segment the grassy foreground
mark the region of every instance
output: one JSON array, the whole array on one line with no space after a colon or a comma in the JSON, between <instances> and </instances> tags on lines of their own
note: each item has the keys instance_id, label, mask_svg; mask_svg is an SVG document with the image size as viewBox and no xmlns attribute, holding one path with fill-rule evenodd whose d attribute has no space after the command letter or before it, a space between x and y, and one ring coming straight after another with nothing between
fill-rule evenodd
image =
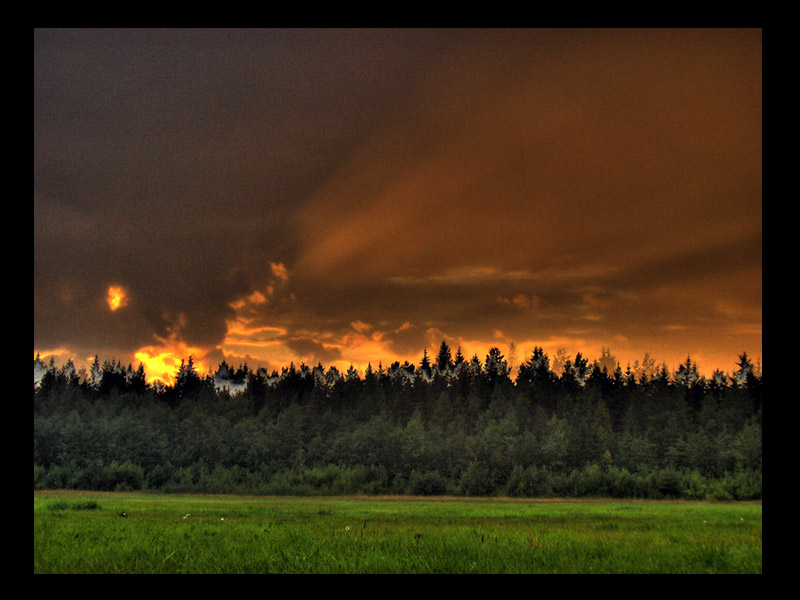
<instances>
[{"instance_id":1,"label":"grassy foreground","mask_svg":"<svg viewBox=\"0 0 800 600\"><path fill-rule=\"evenodd\" d=\"M652 501L596 501L398 498L273 498L230 496L177 496L140 493L34 492L34 573L548 573L762 573L762 503L730 504Z\"/></svg>"}]
</instances>

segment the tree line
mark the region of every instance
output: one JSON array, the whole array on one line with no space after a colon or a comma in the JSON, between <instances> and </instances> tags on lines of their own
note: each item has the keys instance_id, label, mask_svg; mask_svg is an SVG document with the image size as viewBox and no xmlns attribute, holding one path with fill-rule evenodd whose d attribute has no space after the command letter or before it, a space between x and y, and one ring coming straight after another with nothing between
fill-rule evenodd
<instances>
[{"instance_id":1,"label":"tree line","mask_svg":"<svg viewBox=\"0 0 800 600\"><path fill-rule=\"evenodd\" d=\"M34 489L53 488L279 495L386 494L475 496L760 499L762 491L762 374L746 354L739 355L736 372L702 377L690 357L674 373L648 359L624 370L618 365L609 370L610 353L591 363L584 357L549 356L538 347L513 370L499 348L491 348L483 360L476 355L469 360L443 342L434 358L425 351L420 362L341 372L335 367L288 365L280 373L221 363L215 374L199 375L190 356L179 368L173 385L148 384L142 364L135 370L116 361L96 362L84 378L69 363L60 368L34 360Z\"/></svg>"}]
</instances>

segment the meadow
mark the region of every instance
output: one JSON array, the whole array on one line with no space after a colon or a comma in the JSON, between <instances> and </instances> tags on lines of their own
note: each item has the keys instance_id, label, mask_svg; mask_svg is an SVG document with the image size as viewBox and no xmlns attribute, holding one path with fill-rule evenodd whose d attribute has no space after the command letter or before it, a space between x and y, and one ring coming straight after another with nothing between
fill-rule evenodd
<instances>
[{"instance_id":1,"label":"meadow","mask_svg":"<svg viewBox=\"0 0 800 600\"><path fill-rule=\"evenodd\" d=\"M542 573L619 574L762 573L762 502L732 503L674 501L550 500L381 497L306 498L235 496L173 495L133 492L34 491L34 573L149 574L469 574L538 574Z\"/></svg>"}]
</instances>

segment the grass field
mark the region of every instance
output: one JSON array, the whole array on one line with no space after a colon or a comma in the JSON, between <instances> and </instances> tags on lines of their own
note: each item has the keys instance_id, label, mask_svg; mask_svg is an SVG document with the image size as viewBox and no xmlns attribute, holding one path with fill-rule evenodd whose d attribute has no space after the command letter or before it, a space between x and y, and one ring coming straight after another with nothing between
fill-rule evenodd
<instances>
[{"instance_id":1,"label":"grass field","mask_svg":"<svg viewBox=\"0 0 800 600\"><path fill-rule=\"evenodd\" d=\"M224 496L178 496L138 493L34 492L34 573L443 573L762 573L762 503L724 503L645 501L571 501L429 498L275 498Z\"/></svg>"}]
</instances>

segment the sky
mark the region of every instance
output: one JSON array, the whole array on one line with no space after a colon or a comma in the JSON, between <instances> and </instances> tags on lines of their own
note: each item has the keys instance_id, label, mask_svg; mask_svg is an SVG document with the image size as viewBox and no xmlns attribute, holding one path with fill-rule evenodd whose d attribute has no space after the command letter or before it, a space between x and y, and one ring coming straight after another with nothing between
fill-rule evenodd
<instances>
[{"instance_id":1,"label":"sky","mask_svg":"<svg viewBox=\"0 0 800 600\"><path fill-rule=\"evenodd\" d=\"M760 362L762 350L762 33L760 29L65 29L34 29L34 354L83 365L98 357L145 366L148 376L170 382L181 360L191 356L199 370L212 373L222 361L279 371L288 363L363 368L435 355L442 342L483 359L491 346L524 361L535 347L598 359L606 348L624 369L647 356L674 369L689 356L703 373L734 371L741 352Z\"/></svg>"}]
</instances>

